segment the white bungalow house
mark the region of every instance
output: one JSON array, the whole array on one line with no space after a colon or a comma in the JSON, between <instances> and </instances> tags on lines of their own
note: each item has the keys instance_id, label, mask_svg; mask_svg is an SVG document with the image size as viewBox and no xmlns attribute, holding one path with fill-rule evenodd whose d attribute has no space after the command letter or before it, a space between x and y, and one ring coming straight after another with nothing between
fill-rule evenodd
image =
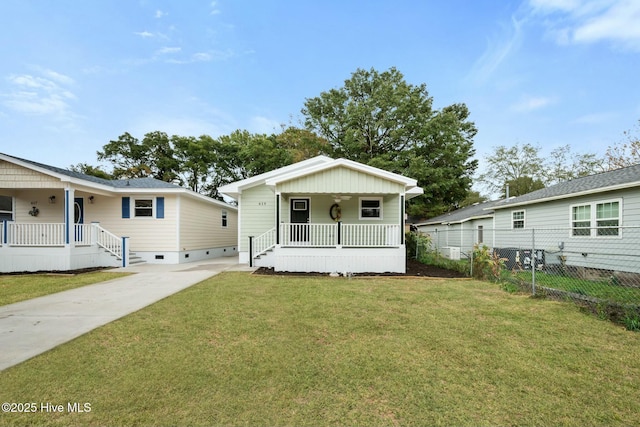
<instances>
[{"instance_id":1,"label":"white bungalow house","mask_svg":"<svg viewBox=\"0 0 640 427\"><path fill-rule=\"evenodd\" d=\"M256 266L273 267L275 271L344 273L383 272L406 272L404 236L405 201L423 193L416 180L349 160L319 156L266 173L220 187L220 192L237 200L239 208L239 225L238 242L240 262Z\"/></svg>"},{"instance_id":2,"label":"white bungalow house","mask_svg":"<svg viewBox=\"0 0 640 427\"><path fill-rule=\"evenodd\" d=\"M171 264L237 254L237 208L178 186L151 178L120 180L108 180L94 177L0 153L0 272L45 271L62 271L94 267L125 266L132 260Z\"/></svg>"}]
</instances>

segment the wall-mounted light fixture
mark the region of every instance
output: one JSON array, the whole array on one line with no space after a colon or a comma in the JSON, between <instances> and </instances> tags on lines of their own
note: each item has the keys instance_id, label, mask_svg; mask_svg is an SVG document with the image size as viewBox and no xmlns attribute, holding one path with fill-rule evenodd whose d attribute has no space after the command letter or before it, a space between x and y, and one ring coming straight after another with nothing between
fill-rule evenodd
<instances>
[{"instance_id":1,"label":"wall-mounted light fixture","mask_svg":"<svg viewBox=\"0 0 640 427\"><path fill-rule=\"evenodd\" d=\"M31 210L27 213L30 213L28 214L35 217L38 216L39 212L39 209L35 206L33 206Z\"/></svg>"},{"instance_id":2,"label":"wall-mounted light fixture","mask_svg":"<svg viewBox=\"0 0 640 427\"><path fill-rule=\"evenodd\" d=\"M88 198L91 204L95 203L94 202L94 196L92 195Z\"/></svg>"},{"instance_id":3,"label":"wall-mounted light fixture","mask_svg":"<svg viewBox=\"0 0 640 427\"><path fill-rule=\"evenodd\" d=\"M56 195L51 195L49 198L49 203L51 204L55 204L56 197L54 196Z\"/></svg>"}]
</instances>

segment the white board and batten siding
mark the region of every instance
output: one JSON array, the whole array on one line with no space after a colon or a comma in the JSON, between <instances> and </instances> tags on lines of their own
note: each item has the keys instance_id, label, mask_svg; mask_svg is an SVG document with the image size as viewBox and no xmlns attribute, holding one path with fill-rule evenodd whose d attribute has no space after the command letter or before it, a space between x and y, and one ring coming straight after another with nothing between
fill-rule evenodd
<instances>
[{"instance_id":1,"label":"white board and batten siding","mask_svg":"<svg viewBox=\"0 0 640 427\"><path fill-rule=\"evenodd\" d=\"M256 237L275 227L275 216L276 208L275 195L272 189L264 185L260 185L243 191L238 201L240 206L241 224L241 231L238 237L238 243L240 255L240 262L246 263L249 261L248 252L248 240L250 235Z\"/></svg>"},{"instance_id":2,"label":"white board and batten siding","mask_svg":"<svg viewBox=\"0 0 640 427\"><path fill-rule=\"evenodd\" d=\"M368 174L345 167L336 167L313 174L292 179L278 184L276 191L280 193L307 194L318 194L331 192L333 194L400 194L404 192L404 185L399 183Z\"/></svg>"}]
</instances>

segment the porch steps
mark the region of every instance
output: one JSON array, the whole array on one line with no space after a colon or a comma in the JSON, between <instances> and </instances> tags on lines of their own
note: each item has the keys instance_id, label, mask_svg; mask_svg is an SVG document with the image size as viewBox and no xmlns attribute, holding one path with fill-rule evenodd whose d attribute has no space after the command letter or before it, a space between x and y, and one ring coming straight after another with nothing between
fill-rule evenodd
<instances>
[{"instance_id":1,"label":"porch steps","mask_svg":"<svg viewBox=\"0 0 640 427\"><path fill-rule=\"evenodd\" d=\"M270 248L262 252L258 255L253 258L256 259L261 259L261 257L266 257L270 254L269 253L273 252L273 248Z\"/></svg>"},{"instance_id":2,"label":"porch steps","mask_svg":"<svg viewBox=\"0 0 640 427\"><path fill-rule=\"evenodd\" d=\"M129 263L130 265L137 264L141 264L146 263L146 261L140 257L135 254L137 253L131 252L129 254Z\"/></svg>"},{"instance_id":3,"label":"porch steps","mask_svg":"<svg viewBox=\"0 0 640 427\"><path fill-rule=\"evenodd\" d=\"M146 261L140 257L134 252L129 252L129 265L140 264L146 263ZM117 257L114 254L106 250L104 251L108 253L113 257ZM118 259L120 259L119 256Z\"/></svg>"}]
</instances>

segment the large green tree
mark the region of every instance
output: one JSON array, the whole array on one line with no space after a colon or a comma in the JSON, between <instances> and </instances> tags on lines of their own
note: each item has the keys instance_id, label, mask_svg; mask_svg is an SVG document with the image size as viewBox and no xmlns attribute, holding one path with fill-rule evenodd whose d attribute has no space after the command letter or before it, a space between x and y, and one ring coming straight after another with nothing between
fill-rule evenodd
<instances>
[{"instance_id":1,"label":"large green tree","mask_svg":"<svg viewBox=\"0 0 640 427\"><path fill-rule=\"evenodd\" d=\"M528 143L516 144L510 147L502 146L494 147L493 152L485 156L484 171L477 177L477 182L485 188L490 194L499 194L505 198L507 183L509 187L509 196L518 196L561 182L598 172L603 170L602 160L595 155L590 153L582 154L572 153L569 145L562 146L554 149L546 157L541 154L541 148Z\"/></svg>"},{"instance_id":2,"label":"large green tree","mask_svg":"<svg viewBox=\"0 0 640 427\"><path fill-rule=\"evenodd\" d=\"M408 211L411 215L424 216L436 215L465 199L471 184L471 178L477 166L477 161L472 159L474 154L473 139L477 131L475 125L469 119L469 112L465 104L455 104L436 111L433 107L433 100L429 95L425 84L415 86L406 82L403 75L395 67L381 73L374 69L368 70L358 69L345 83L343 87L323 92L318 96L306 100L302 111L307 129L317 134L328 142L330 155L342 157L413 177L425 191L425 195L413 200Z\"/></svg>"},{"instance_id":3,"label":"large green tree","mask_svg":"<svg viewBox=\"0 0 640 427\"><path fill-rule=\"evenodd\" d=\"M165 132L155 131L145 134L142 142L128 133L123 133L117 140L113 140L104 146L102 151L97 152L98 160L106 160L113 164L112 176L117 179L151 177L168 182L176 180L178 176L179 164L175 158L170 139Z\"/></svg>"}]
</instances>

